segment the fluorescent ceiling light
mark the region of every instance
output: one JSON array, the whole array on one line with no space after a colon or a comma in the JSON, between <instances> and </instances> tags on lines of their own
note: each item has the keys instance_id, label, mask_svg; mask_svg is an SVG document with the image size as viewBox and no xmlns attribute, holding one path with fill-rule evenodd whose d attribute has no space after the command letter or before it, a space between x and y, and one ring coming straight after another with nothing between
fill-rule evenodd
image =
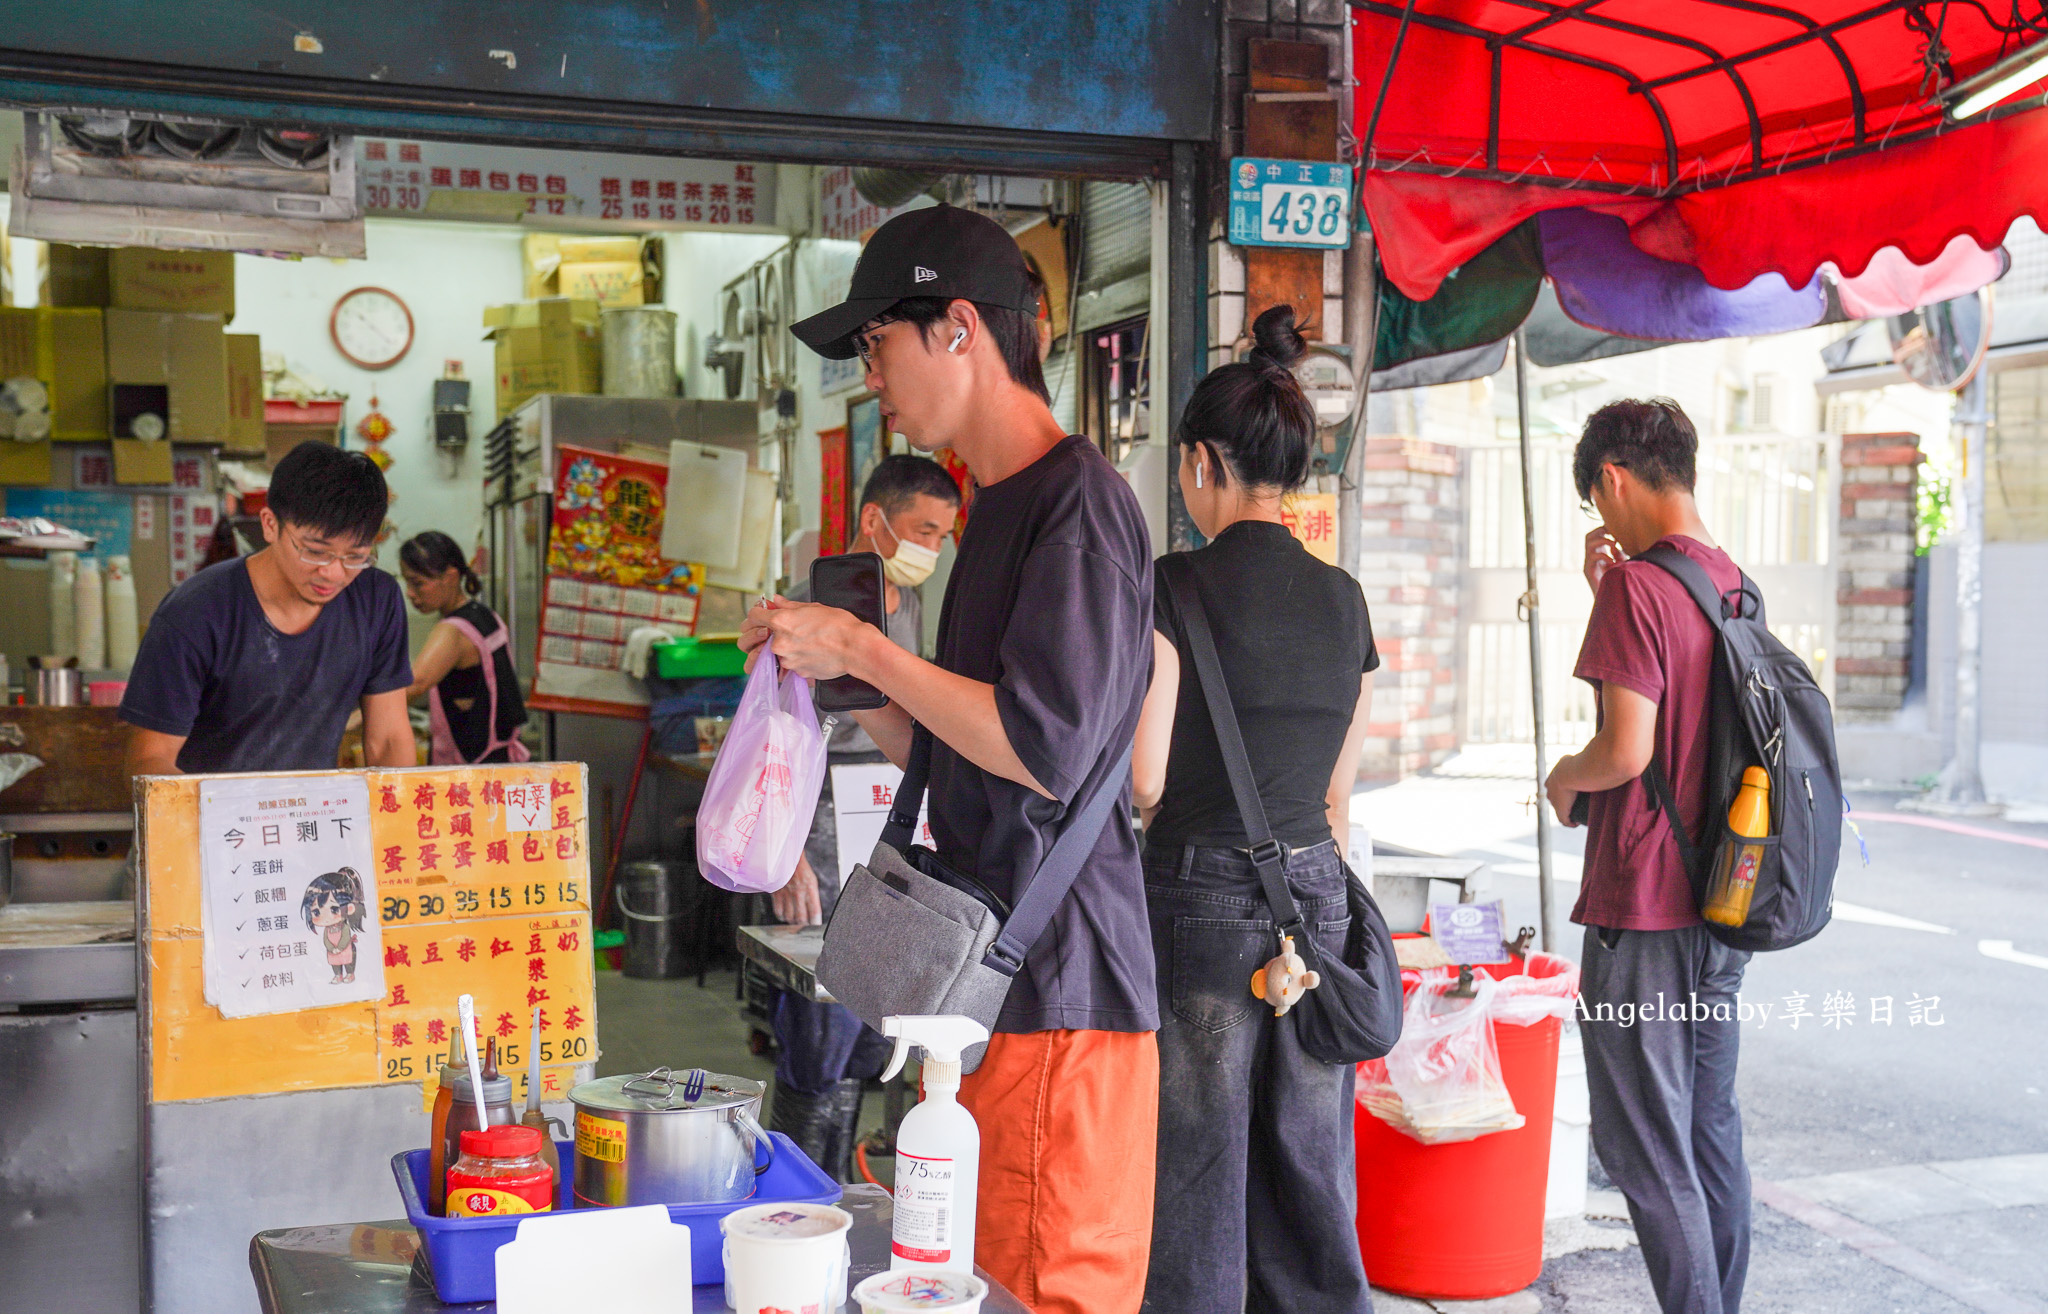
<instances>
[{"instance_id":1,"label":"fluorescent ceiling light","mask_svg":"<svg viewBox=\"0 0 2048 1314\"><path fill-rule=\"evenodd\" d=\"M1951 93L1966 93L1950 110L1951 119L1960 121L1988 109L2048 75L2041 66L2048 61L2048 42L2040 42L1959 85Z\"/></svg>"}]
</instances>

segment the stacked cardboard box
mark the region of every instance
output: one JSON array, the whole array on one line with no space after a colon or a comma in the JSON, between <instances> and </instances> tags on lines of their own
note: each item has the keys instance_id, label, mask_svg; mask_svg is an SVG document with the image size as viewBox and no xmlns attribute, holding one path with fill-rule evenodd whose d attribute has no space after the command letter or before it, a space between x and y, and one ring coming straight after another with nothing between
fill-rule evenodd
<instances>
[{"instance_id":1,"label":"stacked cardboard box","mask_svg":"<svg viewBox=\"0 0 2048 1314\"><path fill-rule=\"evenodd\" d=\"M52 245L48 249L47 305L31 310L0 309L0 378L28 375L41 379L51 392L52 439L61 442L113 442L116 480L128 484L167 484L172 476L172 443L220 443L234 450L264 449L260 344L256 335L227 336L223 329L234 313L235 258L232 253ZM0 447L0 484L47 484L51 473L48 444L10 443ZM133 424L142 414L154 414L166 424L160 441L137 440Z\"/></svg>"},{"instance_id":2,"label":"stacked cardboard box","mask_svg":"<svg viewBox=\"0 0 2048 1314\"><path fill-rule=\"evenodd\" d=\"M525 237L526 297L533 299L555 296L598 301L603 308L629 307L661 303L661 242L641 237L577 237L548 233L531 233Z\"/></svg>"},{"instance_id":3,"label":"stacked cardboard box","mask_svg":"<svg viewBox=\"0 0 2048 1314\"><path fill-rule=\"evenodd\" d=\"M90 307L185 313L218 313L231 321L235 307L234 254L229 252L156 250L141 248L80 247L54 244L49 249L49 302L56 307Z\"/></svg>"},{"instance_id":4,"label":"stacked cardboard box","mask_svg":"<svg viewBox=\"0 0 2048 1314\"><path fill-rule=\"evenodd\" d=\"M553 297L486 308L483 321L496 347L496 413L507 416L529 397L541 393L597 393L601 391L602 350L599 333L600 305L594 300Z\"/></svg>"},{"instance_id":5,"label":"stacked cardboard box","mask_svg":"<svg viewBox=\"0 0 2048 1314\"><path fill-rule=\"evenodd\" d=\"M122 483L170 483L172 443L227 443L229 435L228 358L223 316L217 313L180 313L111 309L105 312L107 361L116 481ZM146 413L166 421L165 441L139 441L134 425Z\"/></svg>"}]
</instances>

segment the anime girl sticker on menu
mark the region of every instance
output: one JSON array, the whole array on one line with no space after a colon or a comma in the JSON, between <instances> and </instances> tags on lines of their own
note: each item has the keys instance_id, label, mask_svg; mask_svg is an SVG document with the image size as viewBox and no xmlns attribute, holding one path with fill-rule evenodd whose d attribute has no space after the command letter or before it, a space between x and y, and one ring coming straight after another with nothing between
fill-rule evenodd
<instances>
[{"instance_id":1,"label":"anime girl sticker on menu","mask_svg":"<svg viewBox=\"0 0 2048 1314\"><path fill-rule=\"evenodd\" d=\"M301 914L308 928L319 933L326 961L332 970L334 983L353 983L357 958L356 941L364 929L366 913L361 879L352 868L344 868L320 875L308 886L301 901Z\"/></svg>"},{"instance_id":2,"label":"anime girl sticker on menu","mask_svg":"<svg viewBox=\"0 0 2048 1314\"><path fill-rule=\"evenodd\" d=\"M382 933L370 834L370 804L367 781L356 774L207 780L200 786L200 832L205 999L230 1019L382 999L385 993Z\"/></svg>"}]
</instances>

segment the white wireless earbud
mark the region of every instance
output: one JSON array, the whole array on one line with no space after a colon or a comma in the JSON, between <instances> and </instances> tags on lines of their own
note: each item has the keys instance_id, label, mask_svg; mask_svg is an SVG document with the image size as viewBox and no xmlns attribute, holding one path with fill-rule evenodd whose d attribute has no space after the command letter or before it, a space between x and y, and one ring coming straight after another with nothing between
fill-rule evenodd
<instances>
[{"instance_id":1,"label":"white wireless earbud","mask_svg":"<svg viewBox=\"0 0 2048 1314\"><path fill-rule=\"evenodd\" d=\"M956 353L967 336L967 331L962 328L957 330L953 339L948 348L949 353Z\"/></svg>"},{"instance_id":2,"label":"white wireless earbud","mask_svg":"<svg viewBox=\"0 0 2048 1314\"><path fill-rule=\"evenodd\" d=\"M1204 467L1198 464L1196 469L1194 482L1197 489L1201 489L1203 486Z\"/></svg>"}]
</instances>

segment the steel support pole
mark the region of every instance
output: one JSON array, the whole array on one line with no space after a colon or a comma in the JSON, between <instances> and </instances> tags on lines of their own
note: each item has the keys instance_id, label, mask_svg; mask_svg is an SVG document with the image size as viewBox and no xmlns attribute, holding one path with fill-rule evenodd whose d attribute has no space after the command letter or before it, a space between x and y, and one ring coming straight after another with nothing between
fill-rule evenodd
<instances>
[{"instance_id":1,"label":"steel support pole","mask_svg":"<svg viewBox=\"0 0 2048 1314\"><path fill-rule=\"evenodd\" d=\"M1543 652L1538 589L1538 558L1525 344L1523 331L1517 328L1514 340L1515 377L1524 524L1526 590L1519 600L1518 611L1528 627L1534 740L1540 944L1544 952L1556 952L1554 933L1554 889L1550 816L1544 786L1548 774Z\"/></svg>"},{"instance_id":2,"label":"steel support pole","mask_svg":"<svg viewBox=\"0 0 2048 1314\"><path fill-rule=\"evenodd\" d=\"M1170 463L1165 481L1167 492L1167 551L1188 551L1198 546L1198 534L1184 504L1174 469L1179 456L1171 438L1196 385L1207 371L1208 340L1208 244L1211 234L1207 208L1206 150L1202 143L1174 142L1169 180L1167 253L1169 310L1166 318L1168 371L1163 390L1157 380L1151 385L1155 397L1163 393L1167 403L1164 413L1153 412L1154 440L1166 443Z\"/></svg>"},{"instance_id":3,"label":"steel support pole","mask_svg":"<svg viewBox=\"0 0 2048 1314\"><path fill-rule=\"evenodd\" d=\"M1982 729L1981 682L1982 601L1986 444L1989 415L1987 370L1980 366L1974 377L1958 392L1955 419L1961 444L1964 466L1961 531L1957 539L1957 657L1954 692L1955 712L1953 753L1938 780L1934 794L1936 801L1953 806L1976 807L1987 803L1980 765Z\"/></svg>"}]
</instances>

